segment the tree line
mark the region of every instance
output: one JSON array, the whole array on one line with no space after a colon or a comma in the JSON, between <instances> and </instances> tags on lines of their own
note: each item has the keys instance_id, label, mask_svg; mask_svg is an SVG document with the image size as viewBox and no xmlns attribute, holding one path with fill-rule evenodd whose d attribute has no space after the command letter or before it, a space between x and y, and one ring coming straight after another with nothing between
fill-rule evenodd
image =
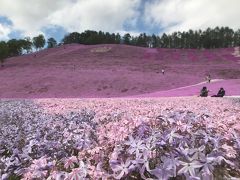
<instances>
[{"instance_id":1,"label":"tree line","mask_svg":"<svg viewBox=\"0 0 240 180\"><path fill-rule=\"evenodd\" d=\"M229 47L240 46L240 29L235 31L228 27L217 27L213 28L208 28L204 31L200 30L192 30L180 32L180 31L169 34L164 33L160 36L153 34L148 36L146 33L142 33L138 36L133 36L128 33L122 36L118 33L113 33L98 31L100 32L88 30L81 33L77 32L73 32L65 35L61 42L59 43L52 37L46 40L44 36L40 35L32 38L27 37L23 39L12 39L6 42L1 40L0 45L0 59L2 63L5 58L30 53L34 50L40 50L44 48L51 48L65 44L77 43L82 44L88 45L101 44L124 44L144 47L163 48L190 48L199 49L203 48L207 49L214 48L225 48Z\"/></svg>"},{"instance_id":2,"label":"tree line","mask_svg":"<svg viewBox=\"0 0 240 180\"><path fill-rule=\"evenodd\" d=\"M4 59L5 59L9 57L18 56L24 54L28 54L32 52L34 48L37 51L43 49L45 46L46 42L45 38L42 34L40 35L32 38L32 39L29 37L27 37L23 39L12 39L6 42L4 41L0 41L0 59L1 65L3 68ZM47 41L47 48L52 48L57 46L57 41L53 38L49 38Z\"/></svg>"},{"instance_id":3,"label":"tree line","mask_svg":"<svg viewBox=\"0 0 240 180\"><path fill-rule=\"evenodd\" d=\"M203 48L207 49L214 48L225 48L229 47L240 46L240 29L235 31L228 27L218 27L214 28L208 28L204 31L200 30L192 30L181 32L180 31L169 34L163 33L161 37L154 34L152 35L147 35L146 33L142 33L138 36L131 36L131 34L127 33L123 36L120 36L120 34L109 33L105 33L101 31L98 32L94 31L86 31L82 33L75 32L68 34L63 38L62 43L65 44L76 43L89 45L96 44L124 44L144 47L163 48L190 48L197 49Z\"/></svg>"}]
</instances>

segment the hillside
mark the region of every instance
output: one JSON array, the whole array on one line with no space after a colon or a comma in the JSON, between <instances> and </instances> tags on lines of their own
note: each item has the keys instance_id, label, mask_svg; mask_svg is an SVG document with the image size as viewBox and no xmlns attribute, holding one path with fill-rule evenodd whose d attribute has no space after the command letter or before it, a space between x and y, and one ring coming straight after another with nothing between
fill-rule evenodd
<instances>
[{"instance_id":1,"label":"hillside","mask_svg":"<svg viewBox=\"0 0 240 180\"><path fill-rule=\"evenodd\" d=\"M7 59L4 68L0 69L0 98L80 98L115 97L146 96L149 94L156 93L152 96L170 96L195 95L202 86L200 83L194 90L187 88L184 92L178 88L195 85L204 81L207 74L211 74L213 79L225 79L220 83L211 84L215 92L220 86L226 87L228 95L240 95L240 57L233 56L234 48L208 50L180 49L153 49L121 45L101 45L87 46L75 44L70 44L51 49L47 49L40 52ZM166 75L161 75L161 69L165 69ZM166 91L172 92L170 94Z\"/></svg>"}]
</instances>

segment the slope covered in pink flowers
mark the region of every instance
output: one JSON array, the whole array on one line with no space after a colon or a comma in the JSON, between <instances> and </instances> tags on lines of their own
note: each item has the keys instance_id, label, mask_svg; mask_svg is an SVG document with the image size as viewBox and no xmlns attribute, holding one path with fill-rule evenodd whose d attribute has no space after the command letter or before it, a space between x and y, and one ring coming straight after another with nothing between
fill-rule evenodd
<instances>
[{"instance_id":1,"label":"slope covered in pink flowers","mask_svg":"<svg viewBox=\"0 0 240 180\"><path fill-rule=\"evenodd\" d=\"M37 53L9 59L0 71L0 179L62 179L66 180L85 179L213 179L240 179L240 128L239 123L240 117L239 98L228 97L224 98L202 98L196 97L203 86L207 86L210 91L210 95L216 94L220 87L224 87L228 96L240 96L240 58L233 54L235 49L198 50L152 49L121 45L107 45L87 46L72 44L42 51ZM204 77L210 73L213 79L211 83L206 83ZM166 74L161 74L161 69L165 69ZM190 97L172 97L174 96L192 96ZM23 98L18 100L5 98Z\"/></svg>"},{"instance_id":2,"label":"slope covered in pink flowers","mask_svg":"<svg viewBox=\"0 0 240 180\"><path fill-rule=\"evenodd\" d=\"M121 45L101 45L89 46L72 44L61 46L56 48L43 50L37 53L6 59L5 67L0 69L0 98L76 98L123 97L148 96L152 97L169 96L188 96L197 95L204 84L198 84L204 81L207 74L211 74L212 78L222 80L207 85L214 95L220 87L224 87L227 91L227 95L240 95L240 57L233 56L234 48L208 50L178 49L153 49ZM166 75L161 75L161 69L165 69Z\"/></svg>"},{"instance_id":3,"label":"slope covered in pink flowers","mask_svg":"<svg viewBox=\"0 0 240 180\"><path fill-rule=\"evenodd\" d=\"M239 99L231 98L222 98L172 97L167 98L129 99L119 99L115 98L103 99L45 99L23 100L0 100L0 145L0 171L0 179L20 179L27 180L38 179L65 180L88 179L137 179L141 180L150 179L181 179L185 180L194 179L239 179L240 175L240 127L239 123L240 117Z\"/></svg>"}]
</instances>

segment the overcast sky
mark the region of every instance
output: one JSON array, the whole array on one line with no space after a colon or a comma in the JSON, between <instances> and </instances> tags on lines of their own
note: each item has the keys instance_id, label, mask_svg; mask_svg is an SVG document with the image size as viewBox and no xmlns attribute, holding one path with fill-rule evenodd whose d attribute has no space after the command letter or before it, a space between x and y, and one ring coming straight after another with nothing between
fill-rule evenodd
<instances>
[{"instance_id":1,"label":"overcast sky","mask_svg":"<svg viewBox=\"0 0 240 180\"><path fill-rule=\"evenodd\" d=\"M160 34L164 32L182 31L192 29L204 29L208 27L223 26L228 26L234 29L240 29L240 9L240 0L144 0L57 0L0 0L0 40L6 40L10 38L21 38L27 36L31 37L41 33L48 37L53 37L59 40L63 38L64 34L75 31L80 32L87 30L92 30L110 32L118 32L122 34L128 32L131 34L136 35L141 32Z\"/></svg>"}]
</instances>

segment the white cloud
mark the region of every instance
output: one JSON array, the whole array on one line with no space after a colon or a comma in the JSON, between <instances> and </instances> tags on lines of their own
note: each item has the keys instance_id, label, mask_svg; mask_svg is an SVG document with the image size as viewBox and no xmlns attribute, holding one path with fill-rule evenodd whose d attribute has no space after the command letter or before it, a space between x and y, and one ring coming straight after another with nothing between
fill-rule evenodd
<instances>
[{"instance_id":1,"label":"white cloud","mask_svg":"<svg viewBox=\"0 0 240 180\"><path fill-rule=\"evenodd\" d=\"M0 40L8 40L9 39L9 35L11 31L11 27L9 26L5 26L1 24L0 25Z\"/></svg>"},{"instance_id":2,"label":"white cloud","mask_svg":"<svg viewBox=\"0 0 240 180\"><path fill-rule=\"evenodd\" d=\"M149 30L157 27L162 28L167 32L188 30L189 29L204 29L208 27L223 26L228 26L235 29L240 28L240 20L239 22L240 12L238 9L240 6L240 0L156 0L150 0L143 2L143 0L33 0L0 0L0 16L4 16L11 20L12 24L11 28L2 24L0 27L0 34L1 38L7 38L11 30L23 32L23 36L34 36L42 32L43 28L50 27L60 26L69 32L76 31L81 32L85 30L100 30L104 31L125 33L124 25L133 30L130 34L138 35L143 30L139 29L136 29L137 20L142 16L146 24L145 25L150 27ZM139 7L145 4L144 10L144 14L140 15Z\"/></svg>"},{"instance_id":3,"label":"white cloud","mask_svg":"<svg viewBox=\"0 0 240 180\"><path fill-rule=\"evenodd\" d=\"M156 0L152 3L147 3L145 9L144 18L145 16L145 22L149 25L160 26L164 28L166 32L181 31L185 31L191 29L204 29L208 27L224 26L228 26L237 30L240 26L240 20L239 22L240 13L239 9L240 5L240 0L179 0Z\"/></svg>"},{"instance_id":4,"label":"white cloud","mask_svg":"<svg viewBox=\"0 0 240 180\"><path fill-rule=\"evenodd\" d=\"M1 0L0 13L0 15L7 17L8 19L12 21L13 25L13 29L16 30L21 31L26 35L32 36L41 33L41 28L45 26L46 25L48 25L47 18L52 12L56 10L62 6L64 6L64 1L62 0L58 0L57 2L53 1L43 0L38 0L32 1L28 0Z\"/></svg>"},{"instance_id":5,"label":"white cloud","mask_svg":"<svg viewBox=\"0 0 240 180\"><path fill-rule=\"evenodd\" d=\"M141 33L142 32L132 31L127 31L121 30L119 31L115 31L115 33L119 33L122 37L123 36L128 33L132 36L134 36L135 37L140 35Z\"/></svg>"},{"instance_id":6,"label":"white cloud","mask_svg":"<svg viewBox=\"0 0 240 180\"><path fill-rule=\"evenodd\" d=\"M88 29L93 30L100 30L112 32L118 29L123 29L123 25L127 22L129 25L134 24L137 15L137 11L135 8L139 5L140 1L138 0L111 0L113 1L107 0L79 0L74 6L70 5L64 8L57 11L49 17L49 21L54 24L60 25L61 23L69 31L80 31Z\"/></svg>"},{"instance_id":7,"label":"white cloud","mask_svg":"<svg viewBox=\"0 0 240 180\"><path fill-rule=\"evenodd\" d=\"M5 16L12 21L14 30L18 30L23 31L24 35L33 36L41 33L41 29L45 27L57 25L57 26L61 26L69 32L74 31L78 31L80 32L88 29L95 30L100 30L113 32L119 29L123 30L124 23L127 23L134 26L138 13L136 9L140 4L140 0L71 0L33 0L35 1L27 0L1 0L0 12L0 16Z\"/></svg>"}]
</instances>

